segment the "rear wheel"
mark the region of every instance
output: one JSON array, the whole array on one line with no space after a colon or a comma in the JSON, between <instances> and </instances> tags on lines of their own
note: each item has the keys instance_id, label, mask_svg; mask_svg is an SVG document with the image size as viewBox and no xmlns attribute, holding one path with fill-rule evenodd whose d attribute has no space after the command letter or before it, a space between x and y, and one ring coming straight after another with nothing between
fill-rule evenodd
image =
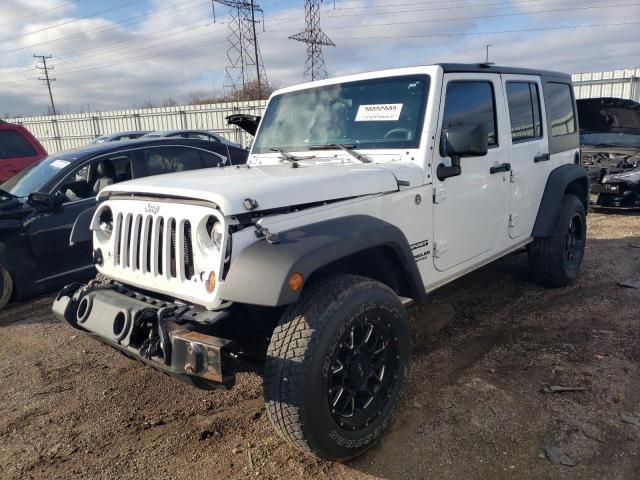
<instances>
[{"instance_id":1,"label":"rear wheel","mask_svg":"<svg viewBox=\"0 0 640 480\"><path fill-rule=\"evenodd\" d=\"M568 285L576 279L581 267L586 243L586 214L584 206L577 196L570 194L565 194L553 231L548 237L536 239L529 247L529 265L534 280L546 286L555 287L562 287Z\"/></svg>"},{"instance_id":2,"label":"rear wheel","mask_svg":"<svg viewBox=\"0 0 640 480\"><path fill-rule=\"evenodd\" d=\"M395 412L406 378L410 352L410 339L406 312L394 292L379 282L353 275L338 275L309 286L300 301L286 310L274 332L268 350L264 384L268 415L278 433L299 449L327 459L344 460L364 452L387 427Z\"/></svg>"},{"instance_id":3,"label":"rear wheel","mask_svg":"<svg viewBox=\"0 0 640 480\"><path fill-rule=\"evenodd\" d=\"M2 265L0 265L0 310L5 308L5 307L9 302L12 296L13 292L13 282L10 274L6 268Z\"/></svg>"}]
</instances>

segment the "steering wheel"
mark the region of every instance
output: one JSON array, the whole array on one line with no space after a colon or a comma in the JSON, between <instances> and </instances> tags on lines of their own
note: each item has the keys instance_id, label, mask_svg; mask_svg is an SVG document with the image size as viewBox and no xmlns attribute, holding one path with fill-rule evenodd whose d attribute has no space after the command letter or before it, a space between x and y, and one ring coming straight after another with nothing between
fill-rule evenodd
<instances>
[{"instance_id":1,"label":"steering wheel","mask_svg":"<svg viewBox=\"0 0 640 480\"><path fill-rule=\"evenodd\" d=\"M388 139L392 138L402 140L410 140L412 133L408 128L396 128L389 131L385 134L383 138Z\"/></svg>"}]
</instances>

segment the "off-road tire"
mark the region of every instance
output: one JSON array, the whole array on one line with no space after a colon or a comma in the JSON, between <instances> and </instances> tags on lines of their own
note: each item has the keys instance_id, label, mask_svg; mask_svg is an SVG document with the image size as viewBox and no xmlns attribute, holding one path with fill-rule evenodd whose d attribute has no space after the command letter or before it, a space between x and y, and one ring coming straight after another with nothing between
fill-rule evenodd
<instances>
[{"instance_id":1,"label":"off-road tire","mask_svg":"<svg viewBox=\"0 0 640 480\"><path fill-rule=\"evenodd\" d=\"M576 279L580 269L584 254L584 249L586 241L586 214L584 206L577 196L570 194L565 194L553 229L549 236L542 238L537 238L528 247L529 270L534 281L548 287L563 287L568 285ZM579 242L573 260L569 260L568 244L571 225L575 221L579 223L576 233Z\"/></svg>"},{"instance_id":2,"label":"off-road tire","mask_svg":"<svg viewBox=\"0 0 640 480\"><path fill-rule=\"evenodd\" d=\"M13 281L11 276L7 269L2 265L0 263L0 310L4 309L11 299L13 292Z\"/></svg>"},{"instance_id":3,"label":"off-road tire","mask_svg":"<svg viewBox=\"0 0 640 480\"><path fill-rule=\"evenodd\" d=\"M406 311L393 291L381 283L361 276L341 274L322 279L306 286L300 300L286 309L274 331L268 348L264 379L264 393L268 417L279 435L302 451L330 460L345 460L364 452L386 429L395 413L406 380L411 348L410 335ZM357 427L340 425L341 419L337 419L331 389L336 375L332 366L336 355L345 348L344 337L356 328L368 328L373 322L376 326L375 333L385 346L385 361L396 361L387 370L389 374L384 381L388 382L384 392L382 379L375 402L359 411L368 421ZM378 377L365 377L360 361L354 361L368 348L366 340L358 345L346 371L359 370L361 378L377 381ZM363 414L369 407L374 409L371 418ZM351 333L351 347L355 344Z\"/></svg>"}]
</instances>

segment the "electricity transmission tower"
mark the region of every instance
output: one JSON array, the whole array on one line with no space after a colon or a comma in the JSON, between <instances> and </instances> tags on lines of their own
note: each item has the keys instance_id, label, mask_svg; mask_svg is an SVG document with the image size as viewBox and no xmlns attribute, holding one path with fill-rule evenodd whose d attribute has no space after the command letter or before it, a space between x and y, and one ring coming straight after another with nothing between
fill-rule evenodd
<instances>
[{"instance_id":1,"label":"electricity transmission tower","mask_svg":"<svg viewBox=\"0 0 640 480\"><path fill-rule=\"evenodd\" d=\"M215 20L215 4L217 3L227 6L230 14L229 31L227 38L224 88L225 94L242 91L244 94L248 85L255 82L258 96L262 96L264 89L268 83L256 32L256 24L262 22L256 19L256 13L260 14L264 20L264 14L262 8L252 0L212 0L213 15Z\"/></svg>"},{"instance_id":2,"label":"electricity transmission tower","mask_svg":"<svg viewBox=\"0 0 640 480\"><path fill-rule=\"evenodd\" d=\"M55 106L52 94L51 83L57 79L49 77L49 71L54 70L54 67L47 65L46 60L52 58L52 56L36 55L34 53L33 58L39 58L42 65L36 65L36 69L44 71L44 77L39 77L39 80L45 82L46 86L47 86L51 104L51 114L55 116L56 114Z\"/></svg>"},{"instance_id":3,"label":"electricity transmission tower","mask_svg":"<svg viewBox=\"0 0 640 480\"><path fill-rule=\"evenodd\" d=\"M320 23L320 4L322 0L305 0L305 30L288 38L307 44L307 56L304 75L305 79L315 80L326 79L328 76L322 50L322 46L335 46L335 43L321 30Z\"/></svg>"}]
</instances>

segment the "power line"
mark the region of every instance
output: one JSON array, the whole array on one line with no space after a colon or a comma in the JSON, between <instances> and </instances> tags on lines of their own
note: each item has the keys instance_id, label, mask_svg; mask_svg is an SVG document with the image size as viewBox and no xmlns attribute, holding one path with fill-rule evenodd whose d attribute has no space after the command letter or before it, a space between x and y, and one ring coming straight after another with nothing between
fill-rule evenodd
<instances>
[{"instance_id":1,"label":"power line","mask_svg":"<svg viewBox=\"0 0 640 480\"><path fill-rule=\"evenodd\" d=\"M397 38L415 38L438 37L446 37L469 36L501 34L527 32L573 29L619 26L634 25L640 24L640 22L623 22L621 23L593 24L564 26L547 27L523 29L506 30L500 31L451 33L429 34L403 35L383 35L369 36L347 37L335 37L339 39L349 39L353 40L364 39Z\"/></svg>"},{"instance_id":2,"label":"power line","mask_svg":"<svg viewBox=\"0 0 640 480\"><path fill-rule=\"evenodd\" d=\"M77 2L74 0L72 0L48 9L42 10L35 13L14 19L6 22L0 23L0 26L2 26L21 21L48 13L62 8L66 6Z\"/></svg>"},{"instance_id":3,"label":"power line","mask_svg":"<svg viewBox=\"0 0 640 480\"><path fill-rule=\"evenodd\" d=\"M578 7L522 12L471 16L465 17L426 19L411 21L377 23L371 23L364 25L359 25L357 29L368 28L374 28L382 26L400 25L447 22L452 21L479 19L496 18L514 16L526 16L530 15L581 10L585 10L615 7L634 6L640 5L640 3L629 3L623 4ZM339 25L337 26L330 26L324 27L328 30L345 29L353 29L353 25ZM274 29L267 32L289 31L289 29Z\"/></svg>"},{"instance_id":4,"label":"power line","mask_svg":"<svg viewBox=\"0 0 640 480\"><path fill-rule=\"evenodd\" d=\"M621 23L595 24L566 26L549 27L530 29L518 29L501 31L481 32L471 32L439 34L388 36L344 37L340 39L366 39L389 38L421 38L427 36L470 36L512 33L523 32L551 30L612 27L617 26L635 25L640 24L640 22L623 22ZM207 41L189 45L183 48L160 51L154 54L149 54L131 58L120 62L110 62L102 64L97 64L65 72L64 75L69 75L80 72L90 70L95 70L103 68L109 68L139 60L140 59L148 59L168 55L173 53L191 50L207 45L221 44L222 41L211 43L208 39ZM0 84L22 83L25 79L6 82L0 80ZM29 78L30 81L35 78Z\"/></svg>"},{"instance_id":5,"label":"power line","mask_svg":"<svg viewBox=\"0 0 640 480\"><path fill-rule=\"evenodd\" d=\"M305 0L305 20L306 26L304 31L289 37L289 39L295 40L307 44L307 58L305 64L305 70L304 74L305 78L312 80L326 79L328 76L322 50L322 46L335 46L335 44L322 30L320 26L320 4L322 0Z\"/></svg>"},{"instance_id":6,"label":"power line","mask_svg":"<svg viewBox=\"0 0 640 480\"><path fill-rule=\"evenodd\" d=\"M333 18L339 18L347 16L379 15L405 13L410 13L431 11L454 10L475 8L497 6L516 6L524 4L529 4L533 2L546 1L547 0L517 0L507 4L503 2L483 3L477 3L470 5L460 5L430 8L415 8L407 10L396 10L390 11L386 10L380 11L375 11L385 7L377 7L367 8L366 12L350 13L339 13L336 15L329 15ZM574 2L578 4L582 4L585 2ZM559 2L552 2L555 5ZM447 2L448 5L451 2Z\"/></svg>"},{"instance_id":7,"label":"power line","mask_svg":"<svg viewBox=\"0 0 640 480\"><path fill-rule=\"evenodd\" d=\"M39 76L39 80L44 81L48 89L51 105L51 114L55 116L56 114L55 106L52 94L51 83L57 79L49 77L49 72L55 68L47 65L47 60L52 58L51 54L47 56L43 55L35 55L34 53L33 58L39 58L42 63L42 66L36 65L36 69L44 71L44 78L40 77Z\"/></svg>"},{"instance_id":8,"label":"power line","mask_svg":"<svg viewBox=\"0 0 640 480\"><path fill-rule=\"evenodd\" d=\"M0 51L0 54L12 53L18 51L25 50L40 46L81 37L85 36L89 33L97 33L119 28L134 23L141 18L151 16L158 12L166 10L172 10L170 13L175 16L175 10L181 10L180 5L182 5L186 2L179 2L177 3L168 5L150 12L145 13L126 18L112 25L84 30L80 32L55 38L50 40L46 40L41 42L5 50ZM206 0L194 5L183 9L186 10L200 6L210 4L210 0ZM186 0L190 1L194 0Z\"/></svg>"},{"instance_id":9,"label":"power line","mask_svg":"<svg viewBox=\"0 0 640 480\"><path fill-rule=\"evenodd\" d=\"M127 0L112 6L106 9L101 10L97 12L83 16L71 19L57 24L52 25L18 35L12 35L12 39L20 38L52 29L56 28L73 23L86 19L98 16L104 13L106 13L131 4L131 2Z\"/></svg>"}]
</instances>

